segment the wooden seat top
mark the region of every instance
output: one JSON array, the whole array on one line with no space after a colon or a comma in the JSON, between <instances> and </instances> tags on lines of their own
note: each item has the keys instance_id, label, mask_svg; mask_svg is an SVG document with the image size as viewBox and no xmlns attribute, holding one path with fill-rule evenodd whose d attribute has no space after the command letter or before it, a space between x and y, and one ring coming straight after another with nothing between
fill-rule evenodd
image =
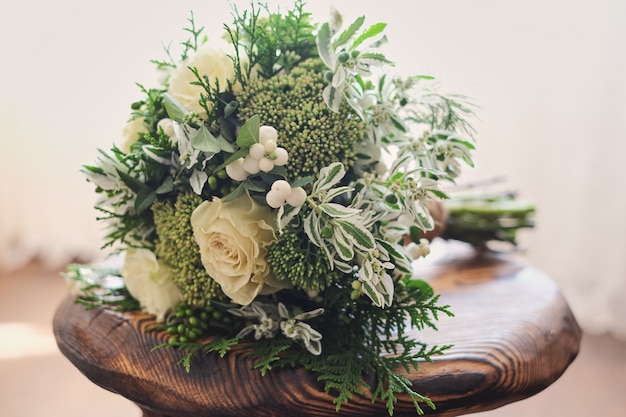
<instances>
[{"instance_id":1,"label":"wooden seat top","mask_svg":"<svg viewBox=\"0 0 626 417\"><path fill-rule=\"evenodd\" d=\"M409 375L416 391L432 399L438 409L424 408L426 415L453 416L489 410L530 396L544 389L560 377L579 352L581 331L566 301L553 281L541 271L501 254L485 253L445 258L419 271L441 295L441 302L452 306L455 317L440 319L437 323L439 331L425 330L414 333L416 338L429 344L454 344L452 348ZM189 374L178 362L183 354L173 349L151 349L167 339L163 333L144 331L155 323L150 316L136 312L122 314L102 307L88 311L68 297L59 307L54 318L54 331L60 351L88 378L96 384L130 399L142 409L145 417L237 417L246 415L258 417L289 416L387 416L384 403L373 403L365 397L355 397L336 412L330 395L324 393L322 385L313 374L301 369L276 369L263 376L251 369L251 362L236 350L223 358L213 355L198 355L193 359ZM400 396L393 416L416 416L415 409L407 398Z\"/></svg>"}]
</instances>

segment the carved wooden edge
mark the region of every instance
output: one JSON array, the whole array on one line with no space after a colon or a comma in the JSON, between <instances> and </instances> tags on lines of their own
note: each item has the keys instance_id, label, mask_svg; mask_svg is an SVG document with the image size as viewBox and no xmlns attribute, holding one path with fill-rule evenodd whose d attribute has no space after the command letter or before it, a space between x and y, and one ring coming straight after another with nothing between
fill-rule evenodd
<instances>
[{"instance_id":1,"label":"carved wooden edge","mask_svg":"<svg viewBox=\"0 0 626 417\"><path fill-rule=\"evenodd\" d=\"M419 339L430 344L456 344L452 349L431 363L423 363L419 371L408 375L416 390L432 399L438 407L436 411L423 407L427 415L452 416L488 410L532 395L546 388L562 374L577 355L581 332L565 300L552 281L539 271L497 258L449 262L438 266L430 280L442 295L442 301L452 305L457 318L440 320L438 332L426 330L416 333ZM146 417L158 416L195 417L201 416L230 417L248 414L256 416L329 416L333 415L370 416L387 415L383 403L372 404L366 397L355 397L341 408L341 413L335 413L331 395L326 394L314 375L301 369L277 369L262 377L258 371L251 371L252 362L237 350L223 359L211 354L193 359L190 374L177 363L182 354L172 349L150 350L165 340L165 334L143 331L154 323L151 317L141 313L117 313L104 307L88 311L68 297L60 306L54 317L54 330L60 350L82 373L99 386L122 395L140 406ZM394 416L414 416L416 411L406 397L400 396Z\"/></svg>"}]
</instances>

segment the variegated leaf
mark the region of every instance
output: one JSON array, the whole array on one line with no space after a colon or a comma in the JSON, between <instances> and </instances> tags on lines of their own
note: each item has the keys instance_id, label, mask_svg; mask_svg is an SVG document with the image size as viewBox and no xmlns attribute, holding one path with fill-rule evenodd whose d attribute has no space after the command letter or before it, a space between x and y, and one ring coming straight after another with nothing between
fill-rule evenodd
<instances>
[{"instance_id":1,"label":"variegated leaf","mask_svg":"<svg viewBox=\"0 0 626 417\"><path fill-rule=\"evenodd\" d=\"M314 184L313 189L313 194L317 194L318 192L327 190L334 186L342 179L346 172L343 164L339 162L336 162L324 167L320 170L319 177L318 181Z\"/></svg>"},{"instance_id":2,"label":"variegated leaf","mask_svg":"<svg viewBox=\"0 0 626 417\"><path fill-rule=\"evenodd\" d=\"M385 304L382 296L371 282L362 282L362 288L363 292L368 296L377 307L381 307Z\"/></svg>"},{"instance_id":3,"label":"variegated leaf","mask_svg":"<svg viewBox=\"0 0 626 417\"><path fill-rule=\"evenodd\" d=\"M361 224L356 223L345 220L336 220L335 223L345 231L347 235L352 241L355 246L360 249L365 251L369 251L375 249L375 241L373 236L370 231Z\"/></svg>"},{"instance_id":4,"label":"variegated leaf","mask_svg":"<svg viewBox=\"0 0 626 417\"><path fill-rule=\"evenodd\" d=\"M305 218L304 225L304 230L307 235L313 244L319 247L323 247L323 244L319 222L319 218L313 211L309 216Z\"/></svg>"},{"instance_id":5,"label":"variegated leaf","mask_svg":"<svg viewBox=\"0 0 626 417\"><path fill-rule=\"evenodd\" d=\"M345 234L345 232L340 228L335 228L335 232L331 241L338 254L341 259L345 261L351 261L354 257L354 252L352 244L349 238Z\"/></svg>"},{"instance_id":6,"label":"variegated leaf","mask_svg":"<svg viewBox=\"0 0 626 417\"><path fill-rule=\"evenodd\" d=\"M331 39L331 31L328 22L321 25L318 31L316 38L316 42L317 48L320 58L329 69L335 70L337 61L334 49L333 50Z\"/></svg>"},{"instance_id":7,"label":"variegated leaf","mask_svg":"<svg viewBox=\"0 0 626 417\"><path fill-rule=\"evenodd\" d=\"M361 210L350 207L346 207L340 204L336 203L324 203L319 206L322 211L328 215L333 218L344 218L352 216L358 214Z\"/></svg>"},{"instance_id":8,"label":"variegated leaf","mask_svg":"<svg viewBox=\"0 0 626 417\"><path fill-rule=\"evenodd\" d=\"M333 43L333 47L336 49L341 46L346 44L353 38L356 33L362 26L365 20L365 16L360 16L346 29L339 35Z\"/></svg>"}]
</instances>

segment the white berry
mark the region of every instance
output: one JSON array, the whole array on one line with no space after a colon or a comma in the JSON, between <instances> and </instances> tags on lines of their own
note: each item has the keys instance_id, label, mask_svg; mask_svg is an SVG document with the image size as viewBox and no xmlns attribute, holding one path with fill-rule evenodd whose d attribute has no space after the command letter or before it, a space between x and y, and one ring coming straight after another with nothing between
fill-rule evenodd
<instances>
[{"instance_id":1,"label":"white berry","mask_svg":"<svg viewBox=\"0 0 626 417\"><path fill-rule=\"evenodd\" d=\"M275 166L282 166L286 164L288 160L288 153L284 148L280 147L279 147L274 151L275 157L274 162Z\"/></svg>"},{"instance_id":2,"label":"white berry","mask_svg":"<svg viewBox=\"0 0 626 417\"><path fill-rule=\"evenodd\" d=\"M282 206L285 202L285 198L284 197L280 195L280 193L274 190L270 190L267 194L266 197L266 201L269 206L273 208L278 208Z\"/></svg>"},{"instance_id":3,"label":"white berry","mask_svg":"<svg viewBox=\"0 0 626 417\"><path fill-rule=\"evenodd\" d=\"M278 137L277 131L274 127L265 125L260 127L259 135L260 143L264 143L268 140L272 140L275 142L277 141Z\"/></svg>"},{"instance_id":4,"label":"white berry","mask_svg":"<svg viewBox=\"0 0 626 417\"><path fill-rule=\"evenodd\" d=\"M254 159L259 160L264 156L265 156L265 148L263 144L259 143L255 143L250 147L249 151L249 155L254 158Z\"/></svg>"},{"instance_id":5,"label":"white berry","mask_svg":"<svg viewBox=\"0 0 626 417\"><path fill-rule=\"evenodd\" d=\"M243 158L239 158L230 164L226 166L225 170L228 176L232 179L236 181L242 181L246 180L249 174L243 167Z\"/></svg>"},{"instance_id":6,"label":"white berry","mask_svg":"<svg viewBox=\"0 0 626 417\"><path fill-rule=\"evenodd\" d=\"M271 191L273 191L278 192L280 196L281 196L285 199L290 195L291 191L291 186L288 181L282 180L278 180L273 183L271 187Z\"/></svg>"},{"instance_id":7,"label":"white berry","mask_svg":"<svg viewBox=\"0 0 626 417\"><path fill-rule=\"evenodd\" d=\"M265 141L263 144L265 152L265 154L271 153L275 151L277 149L277 145L275 140L270 139L270 140Z\"/></svg>"},{"instance_id":8,"label":"white berry","mask_svg":"<svg viewBox=\"0 0 626 417\"><path fill-rule=\"evenodd\" d=\"M261 171L266 172L266 173L271 171L274 167L274 161L271 160L266 157L263 157L262 159L258 161L259 165Z\"/></svg>"},{"instance_id":9,"label":"white berry","mask_svg":"<svg viewBox=\"0 0 626 417\"><path fill-rule=\"evenodd\" d=\"M285 201L290 205L294 207L298 207L304 204L306 200L307 195L305 190L301 187L297 187L292 189L290 194Z\"/></svg>"},{"instance_id":10,"label":"white berry","mask_svg":"<svg viewBox=\"0 0 626 417\"><path fill-rule=\"evenodd\" d=\"M250 155L247 155L243 160L242 166L244 170L248 172L250 174L255 174L259 172L260 171L259 160L256 159Z\"/></svg>"}]
</instances>

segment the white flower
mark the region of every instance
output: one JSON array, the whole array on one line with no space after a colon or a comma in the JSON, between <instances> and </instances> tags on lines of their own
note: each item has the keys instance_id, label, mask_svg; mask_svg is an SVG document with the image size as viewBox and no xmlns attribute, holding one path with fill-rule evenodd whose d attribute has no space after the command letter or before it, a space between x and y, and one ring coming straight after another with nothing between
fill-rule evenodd
<instances>
[{"instance_id":1,"label":"white flower","mask_svg":"<svg viewBox=\"0 0 626 417\"><path fill-rule=\"evenodd\" d=\"M410 242L406 248L408 253L413 260L423 257L427 256L430 252L430 244L428 240L422 237L419 242L420 243Z\"/></svg>"},{"instance_id":2,"label":"white flower","mask_svg":"<svg viewBox=\"0 0 626 417\"><path fill-rule=\"evenodd\" d=\"M259 324L253 324L244 328L238 333L237 337L243 337L254 331L255 340L263 338L272 338L277 334L279 327L279 323L274 319L276 307L272 305L255 302L252 303L239 309L229 309L228 311L232 314L240 317L249 318L256 318L259 322Z\"/></svg>"},{"instance_id":3,"label":"white flower","mask_svg":"<svg viewBox=\"0 0 626 417\"><path fill-rule=\"evenodd\" d=\"M206 94L202 86L191 84L198 81L196 77L189 67L196 68L201 77L206 75L211 86L215 87L217 82L222 90L226 89L229 82L234 82L235 78L235 69L232 61L229 55L234 55L234 51L233 46L225 42L220 42L219 46L215 47L213 43L207 42L199 47L195 53L172 72L169 82L168 93L189 111L198 113L203 118L208 117L200 102L200 97L202 93ZM207 103L210 111L212 103Z\"/></svg>"},{"instance_id":4,"label":"white flower","mask_svg":"<svg viewBox=\"0 0 626 417\"><path fill-rule=\"evenodd\" d=\"M123 140L120 144L119 149L126 154L130 153L130 148L136 141L140 139L142 134L148 133L148 127L146 126L145 119L141 117L137 117L127 122L122 132Z\"/></svg>"},{"instance_id":5,"label":"white flower","mask_svg":"<svg viewBox=\"0 0 626 417\"><path fill-rule=\"evenodd\" d=\"M162 129L165 134L166 135L171 138L175 136L174 123L175 122L171 119L167 118L163 118L157 123L157 127L161 129Z\"/></svg>"},{"instance_id":6,"label":"white flower","mask_svg":"<svg viewBox=\"0 0 626 417\"><path fill-rule=\"evenodd\" d=\"M181 293L172 278L168 267L157 259L154 253L147 249L135 248L129 248L126 252L124 263L120 271L127 289L130 293L140 304L143 311L156 316L158 321L162 321L166 313L182 301Z\"/></svg>"},{"instance_id":7,"label":"white flower","mask_svg":"<svg viewBox=\"0 0 626 417\"><path fill-rule=\"evenodd\" d=\"M286 320L280 321L280 327L283 334L290 339L302 341L308 351L315 355L320 355L322 348L321 343L322 335L308 324L301 321L306 320L323 314L324 310L322 307L315 310L299 314L293 317L290 316L284 304L280 303L278 305L278 311L281 318Z\"/></svg>"},{"instance_id":8,"label":"white flower","mask_svg":"<svg viewBox=\"0 0 626 417\"><path fill-rule=\"evenodd\" d=\"M209 276L219 283L225 294L238 304L246 305L252 302L257 295L271 293L286 287L288 283L279 281L273 276L265 259L268 247L277 240L273 226L276 217L268 207L257 204L248 194L244 193L234 200L225 202L218 198L203 202L192 212L191 221L194 237L200 248L201 260Z\"/></svg>"},{"instance_id":9,"label":"white flower","mask_svg":"<svg viewBox=\"0 0 626 417\"><path fill-rule=\"evenodd\" d=\"M291 317L286 306L282 303L278 303L278 305L262 303L255 301L250 304L237 309L229 309L228 311L234 315L250 319L257 319L259 323L247 326L238 333L237 337L243 337L253 332L256 340L263 338L274 338L278 332L279 328L284 336L292 340L301 341L309 352L315 355L320 355L322 347L321 344L322 335L308 324L301 321L319 316L324 313L324 309L322 308L298 314Z\"/></svg>"},{"instance_id":10,"label":"white flower","mask_svg":"<svg viewBox=\"0 0 626 417\"><path fill-rule=\"evenodd\" d=\"M194 149L191 143L191 139L197 134L197 129L186 125L174 122L172 127L174 134L172 137L172 141L177 144L180 157L179 156L179 161L182 166L187 169L191 169L198 161L201 151Z\"/></svg>"}]
</instances>

